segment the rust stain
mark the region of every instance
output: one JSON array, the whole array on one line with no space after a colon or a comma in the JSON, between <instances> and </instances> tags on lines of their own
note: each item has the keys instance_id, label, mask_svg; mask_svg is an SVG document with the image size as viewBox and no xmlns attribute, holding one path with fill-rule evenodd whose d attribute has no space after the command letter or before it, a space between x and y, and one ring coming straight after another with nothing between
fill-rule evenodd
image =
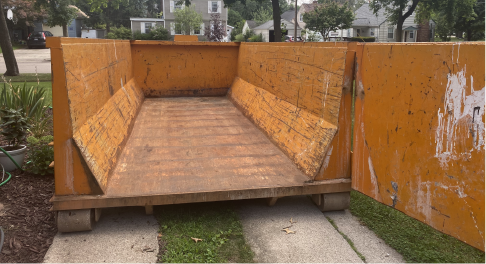
<instances>
[{"instance_id":1,"label":"rust stain","mask_svg":"<svg viewBox=\"0 0 486 264\"><path fill-rule=\"evenodd\" d=\"M357 52L357 70L356 82L357 94L355 108L353 171L353 188L403 212L437 229L484 251L484 187L485 163L484 134L485 48L484 43L463 43L456 44L359 44Z\"/></svg>"}]
</instances>

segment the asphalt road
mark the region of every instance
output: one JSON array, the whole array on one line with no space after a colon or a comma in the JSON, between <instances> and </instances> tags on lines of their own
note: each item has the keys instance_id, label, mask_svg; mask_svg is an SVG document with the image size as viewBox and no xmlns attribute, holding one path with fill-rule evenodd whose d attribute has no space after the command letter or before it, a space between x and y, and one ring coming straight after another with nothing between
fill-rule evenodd
<instances>
[{"instance_id":1,"label":"asphalt road","mask_svg":"<svg viewBox=\"0 0 486 264\"><path fill-rule=\"evenodd\" d=\"M37 73L51 73L50 49L26 49L18 49L14 51L20 73L35 73L37 68ZM3 54L0 54L0 74L6 73L6 68L5 63L3 58Z\"/></svg>"}]
</instances>

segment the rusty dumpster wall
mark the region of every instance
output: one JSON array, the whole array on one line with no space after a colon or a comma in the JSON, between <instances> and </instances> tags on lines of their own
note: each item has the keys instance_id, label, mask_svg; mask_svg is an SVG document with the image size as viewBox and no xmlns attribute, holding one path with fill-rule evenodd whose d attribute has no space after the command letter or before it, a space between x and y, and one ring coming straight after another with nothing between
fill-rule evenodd
<instances>
[{"instance_id":1,"label":"rusty dumpster wall","mask_svg":"<svg viewBox=\"0 0 486 264\"><path fill-rule=\"evenodd\" d=\"M314 47L301 45L287 46L265 45L255 45L243 43L240 47L238 66L238 76L233 83L229 96L238 108L256 125L305 173L313 180L323 162L325 153L337 130L337 122L340 106L346 54L346 48L338 47Z\"/></svg>"},{"instance_id":2,"label":"rusty dumpster wall","mask_svg":"<svg viewBox=\"0 0 486 264\"><path fill-rule=\"evenodd\" d=\"M131 41L131 47L134 76L143 91L145 96L150 97L206 96L225 96L233 81L236 75L239 43L201 42L180 42L158 41Z\"/></svg>"},{"instance_id":3,"label":"rusty dumpster wall","mask_svg":"<svg viewBox=\"0 0 486 264\"><path fill-rule=\"evenodd\" d=\"M484 139L485 73L485 43L459 43L452 44L358 44L357 55L356 93L353 161L352 166L353 188L383 203L393 207L441 231L484 251L485 205L484 197L485 155Z\"/></svg>"},{"instance_id":4,"label":"rusty dumpster wall","mask_svg":"<svg viewBox=\"0 0 486 264\"><path fill-rule=\"evenodd\" d=\"M73 39L65 38L49 38L48 45L51 49L53 76L53 102L54 114L56 195L83 194L99 194L105 190L109 175L114 166L128 136L136 116L144 98L143 94L133 77L130 43L126 41Z\"/></svg>"}]
</instances>

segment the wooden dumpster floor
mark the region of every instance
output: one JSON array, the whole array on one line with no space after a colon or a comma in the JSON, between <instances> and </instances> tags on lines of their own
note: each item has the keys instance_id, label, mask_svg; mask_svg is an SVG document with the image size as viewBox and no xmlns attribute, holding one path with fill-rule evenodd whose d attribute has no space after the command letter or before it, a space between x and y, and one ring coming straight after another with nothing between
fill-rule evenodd
<instances>
[{"instance_id":1,"label":"wooden dumpster floor","mask_svg":"<svg viewBox=\"0 0 486 264\"><path fill-rule=\"evenodd\" d=\"M303 186L305 181L310 180L284 154L225 97L195 97L191 98L168 98L146 99L135 122L132 133L109 180L105 197L130 197L198 193L211 193L223 191L256 189L282 187Z\"/></svg>"}]
</instances>

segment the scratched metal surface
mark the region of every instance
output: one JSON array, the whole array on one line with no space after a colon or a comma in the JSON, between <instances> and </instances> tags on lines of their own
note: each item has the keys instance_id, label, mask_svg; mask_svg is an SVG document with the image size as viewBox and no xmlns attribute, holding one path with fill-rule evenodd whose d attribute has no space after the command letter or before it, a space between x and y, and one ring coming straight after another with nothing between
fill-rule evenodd
<instances>
[{"instance_id":1,"label":"scratched metal surface","mask_svg":"<svg viewBox=\"0 0 486 264\"><path fill-rule=\"evenodd\" d=\"M346 53L346 48L321 48L297 46L289 47L278 47L262 45L249 45L241 44L238 65L238 76L232 86L229 96L236 106L273 141L309 178L314 179L323 162L326 151L337 130L337 121L341 99Z\"/></svg>"},{"instance_id":2,"label":"scratched metal surface","mask_svg":"<svg viewBox=\"0 0 486 264\"><path fill-rule=\"evenodd\" d=\"M441 231L484 251L485 205L484 197L485 155L484 141L485 73L485 43L456 44L359 44L357 51L357 68L353 166L353 188L383 203L393 207Z\"/></svg>"},{"instance_id":3,"label":"scratched metal surface","mask_svg":"<svg viewBox=\"0 0 486 264\"><path fill-rule=\"evenodd\" d=\"M106 43L90 43L66 44L62 45L67 94L69 99L69 111L72 124L73 138L79 151L101 189L105 191L109 174L113 170L120 152L129 135L133 123L144 98L143 94L132 76L132 62L130 54L130 43L113 41ZM57 164L66 166L68 164Z\"/></svg>"},{"instance_id":4,"label":"scratched metal surface","mask_svg":"<svg viewBox=\"0 0 486 264\"><path fill-rule=\"evenodd\" d=\"M146 97L169 97L192 96L222 96L226 94L236 74L239 44L233 43L193 42L173 42L137 41L132 43L131 50L133 62L133 73L136 80Z\"/></svg>"}]
</instances>

